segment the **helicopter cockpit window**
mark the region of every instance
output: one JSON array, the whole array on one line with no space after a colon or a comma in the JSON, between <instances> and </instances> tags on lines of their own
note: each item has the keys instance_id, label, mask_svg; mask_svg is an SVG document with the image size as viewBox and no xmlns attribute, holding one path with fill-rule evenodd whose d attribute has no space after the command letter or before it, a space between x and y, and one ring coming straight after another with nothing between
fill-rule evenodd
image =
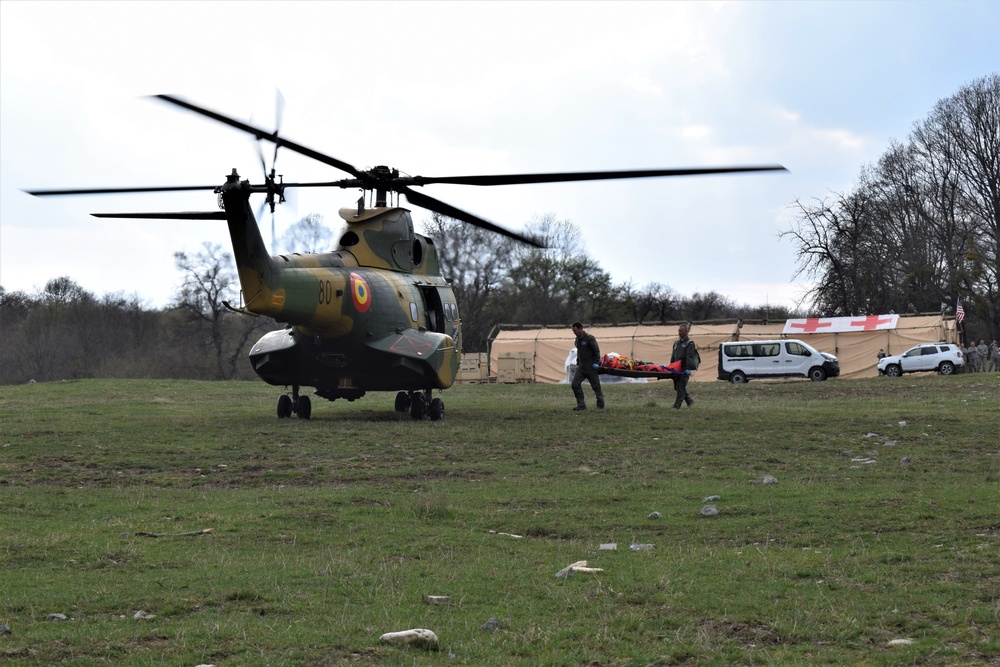
<instances>
[{"instance_id":1,"label":"helicopter cockpit window","mask_svg":"<svg viewBox=\"0 0 1000 667\"><path fill-rule=\"evenodd\" d=\"M410 302L409 304L411 319L414 323L418 321L418 313L417 304L414 302Z\"/></svg>"},{"instance_id":2,"label":"helicopter cockpit window","mask_svg":"<svg viewBox=\"0 0 1000 667\"><path fill-rule=\"evenodd\" d=\"M344 247L349 247L358 244L360 239L356 233L352 231L348 231L341 237L340 241L340 245Z\"/></svg>"},{"instance_id":3,"label":"helicopter cockpit window","mask_svg":"<svg viewBox=\"0 0 1000 667\"><path fill-rule=\"evenodd\" d=\"M412 252L412 258L414 266L419 266L423 260L423 245L420 239L414 239L413 243Z\"/></svg>"}]
</instances>

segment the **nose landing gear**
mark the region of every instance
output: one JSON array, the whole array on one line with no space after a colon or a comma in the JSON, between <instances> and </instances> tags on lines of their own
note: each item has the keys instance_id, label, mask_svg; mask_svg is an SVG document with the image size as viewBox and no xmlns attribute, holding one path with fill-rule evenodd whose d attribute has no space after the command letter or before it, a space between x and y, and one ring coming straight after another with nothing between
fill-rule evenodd
<instances>
[{"instance_id":1,"label":"nose landing gear","mask_svg":"<svg viewBox=\"0 0 1000 667\"><path fill-rule=\"evenodd\" d=\"M308 420L311 416L311 399L307 396L299 395L299 385L293 385L291 396L284 394L279 397L277 404L277 415L279 419L289 417L294 413L301 419Z\"/></svg>"}]
</instances>

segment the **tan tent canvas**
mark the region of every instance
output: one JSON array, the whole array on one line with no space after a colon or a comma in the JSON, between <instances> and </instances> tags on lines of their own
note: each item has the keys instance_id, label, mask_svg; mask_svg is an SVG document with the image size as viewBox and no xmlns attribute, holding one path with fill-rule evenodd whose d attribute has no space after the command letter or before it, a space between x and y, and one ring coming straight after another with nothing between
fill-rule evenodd
<instances>
[{"instance_id":1,"label":"tan tent canvas","mask_svg":"<svg viewBox=\"0 0 1000 667\"><path fill-rule=\"evenodd\" d=\"M694 381L713 381L717 379L719 343L735 340L754 340L799 338L818 350L836 355L841 365L841 378L877 377L876 363L879 349L884 349L887 355L898 354L918 343L955 340L954 321L937 316L900 317L895 329L860 332L781 334L785 323L738 326L734 324L692 325L690 336L698 346L702 360L701 369L692 375ZM499 357L514 353L529 354L533 361L535 382L556 383L566 380L565 362L574 345L574 337L570 328L515 329L501 330L490 346L490 375L496 377ZM673 342L677 336L677 325L594 326L587 327L587 331L596 337L603 354L614 353L641 361L662 364L669 362Z\"/></svg>"}]
</instances>

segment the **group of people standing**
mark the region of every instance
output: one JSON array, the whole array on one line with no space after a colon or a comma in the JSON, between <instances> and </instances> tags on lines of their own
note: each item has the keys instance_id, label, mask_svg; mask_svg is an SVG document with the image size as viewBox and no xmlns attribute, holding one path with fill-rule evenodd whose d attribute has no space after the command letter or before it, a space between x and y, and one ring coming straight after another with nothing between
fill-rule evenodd
<instances>
[{"instance_id":1,"label":"group of people standing","mask_svg":"<svg viewBox=\"0 0 1000 667\"><path fill-rule=\"evenodd\" d=\"M575 345L577 352L577 363L571 386L576 402L575 411L587 410L582 385L585 378L595 393L597 409L604 409L605 402L598 371L602 357L596 338L585 331L581 322L577 321L570 326L576 338ZM700 357L694 342L689 339L689 326L681 323L678 328L678 338L673 344L670 363L680 362L681 371L672 376L676 396L673 407L679 410L683 403L691 407L695 401L686 389L691 371L696 370L700 363Z\"/></svg>"},{"instance_id":2,"label":"group of people standing","mask_svg":"<svg viewBox=\"0 0 1000 667\"><path fill-rule=\"evenodd\" d=\"M980 339L978 346L973 340L967 347L962 350L966 360L967 368L967 372L995 372L1000 371L1000 349L996 340L992 341L991 345L987 345L984 339Z\"/></svg>"}]
</instances>

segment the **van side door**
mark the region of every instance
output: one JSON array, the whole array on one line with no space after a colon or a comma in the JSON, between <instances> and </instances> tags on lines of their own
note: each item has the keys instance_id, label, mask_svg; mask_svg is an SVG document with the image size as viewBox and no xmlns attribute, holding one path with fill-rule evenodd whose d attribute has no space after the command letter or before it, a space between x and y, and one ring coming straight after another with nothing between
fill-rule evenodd
<instances>
[{"instance_id":1,"label":"van side door","mask_svg":"<svg viewBox=\"0 0 1000 667\"><path fill-rule=\"evenodd\" d=\"M777 342L771 342L769 343L755 343L753 347L756 360L756 374L761 377L774 377L783 374L782 363L781 344Z\"/></svg>"}]
</instances>

